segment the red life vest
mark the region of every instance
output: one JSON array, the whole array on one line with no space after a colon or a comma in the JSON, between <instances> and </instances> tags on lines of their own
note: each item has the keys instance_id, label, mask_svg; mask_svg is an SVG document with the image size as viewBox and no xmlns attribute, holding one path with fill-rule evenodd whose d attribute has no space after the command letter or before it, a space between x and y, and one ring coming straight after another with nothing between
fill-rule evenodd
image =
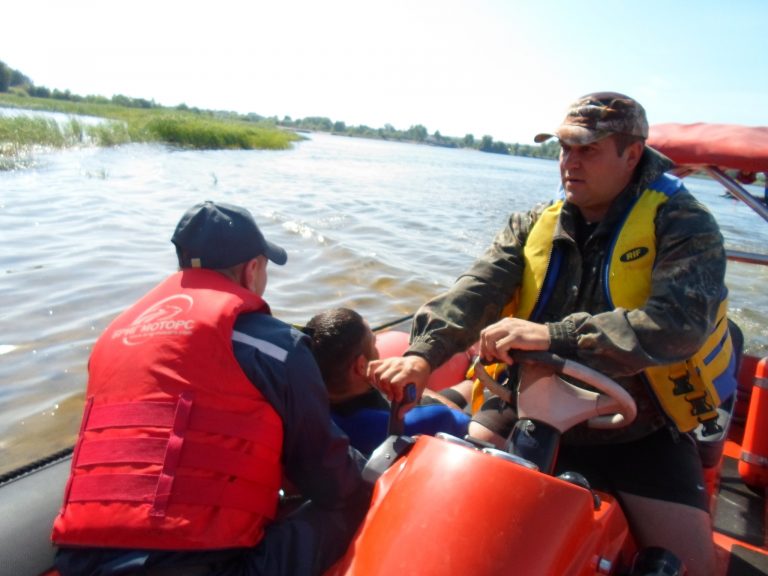
<instances>
[{"instance_id":1,"label":"red life vest","mask_svg":"<svg viewBox=\"0 0 768 576\"><path fill-rule=\"evenodd\" d=\"M90 361L87 402L62 509L54 523L52 539L58 545L161 549L213 549L252 546L261 540L265 526L275 515L281 479L282 423L277 413L243 372L232 352L232 329L238 314L255 311L270 313L263 299L210 270L185 270L168 278L111 323L95 345Z\"/></svg>"}]
</instances>

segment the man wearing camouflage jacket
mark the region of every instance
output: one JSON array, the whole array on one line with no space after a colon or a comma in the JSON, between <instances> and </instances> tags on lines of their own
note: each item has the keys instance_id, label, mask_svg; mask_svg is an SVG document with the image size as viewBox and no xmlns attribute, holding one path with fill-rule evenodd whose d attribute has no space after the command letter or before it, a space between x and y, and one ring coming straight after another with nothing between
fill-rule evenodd
<instances>
[{"instance_id":1,"label":"man wearing camouflage jacket","mask_svg":"<svg viewBox=\"0 0 768 576\"><path fill-rule=\"evenodd\" d=\"M561 144L560 169L565 202L556 214L549 242L559 251L560 267L544 306L529 320L502 313L523 282L525 269L524 249L530 233L550 205L542 205L527 213L514 213L488 249L448 291L425 304L415 316L410 348L403 357L374 362L368 370L372 383L393 398L400 399L404 385L413 381L421 391L429 374L454 353L480 340L481 357L510 364L509 350L546 350L577 360L617 380L633 396L639 416L627 427L614 430L594 430L583 424L563 434L558 464L585 473L593 487L618 493L639 545L667 547L686 563L690 576L709 575L715 566L709 513L700 460L691 436L675 429L641 372L651 367L684 361L698 351L721 318L726 261L722 236L712 215L680 185L657 209L651 227L655 229L655 251L647 301L634 308L615 307L604 284L612 244L634 202L673 165L670 160L644 145L649 129L642 105L618 93L594 93L576 100L556 133L536 136L538 142L557 136ZM502 446L515 421L514 408L492 397L475 416L469 434Z\"/></svg>"}]
</instances>

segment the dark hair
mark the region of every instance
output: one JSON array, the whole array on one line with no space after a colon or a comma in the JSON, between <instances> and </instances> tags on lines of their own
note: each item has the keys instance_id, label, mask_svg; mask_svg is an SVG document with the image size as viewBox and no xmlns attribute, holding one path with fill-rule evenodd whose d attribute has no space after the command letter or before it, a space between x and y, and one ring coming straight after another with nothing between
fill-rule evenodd
<instances>
[{"instance_id":1,"label":"dark hair","mask_svg":"<svg viewBox=\"0 0 768 576\"><path fill-rule=\"evenodd\" d=\"M618 157L621 157L628 146L629 146L635 142L644 142L644 137L629 134L621 133L614 133L613 137Z\"/></svg>"},{"instance_id":2,"label":"dark hair","mask_svg":"<svg viewBox=\"0 0 768 576\"><path fill-rule=\"evenodd\" d=\"M368 328L362 316L353 310L346 308L334 308L318 314L312 317L305 327L312 341L312 348L328 391L340 393L345 391L347 384L347 373L349 368L358 356L365 352L365 338Z\"/></svg>"}]
</instances>

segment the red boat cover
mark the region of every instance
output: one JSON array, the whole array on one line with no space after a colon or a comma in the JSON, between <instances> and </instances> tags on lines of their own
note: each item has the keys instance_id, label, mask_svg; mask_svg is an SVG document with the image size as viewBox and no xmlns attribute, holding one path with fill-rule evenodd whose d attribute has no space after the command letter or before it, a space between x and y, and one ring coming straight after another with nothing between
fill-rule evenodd
<instances>
[{"instance_id":1,"label":"red boat cover","mask_svg":"<svg viewBox=\"0 0 768 576\"><path fill-rule=\"evenodd\" d=\"M768 172L768 127L750 127L733 125L700 123L690 124L667 123L650 126L648 145L663 153L679 165L710 165L725 169L737 169L745 173Z\"/></svg>"}]
</instances>

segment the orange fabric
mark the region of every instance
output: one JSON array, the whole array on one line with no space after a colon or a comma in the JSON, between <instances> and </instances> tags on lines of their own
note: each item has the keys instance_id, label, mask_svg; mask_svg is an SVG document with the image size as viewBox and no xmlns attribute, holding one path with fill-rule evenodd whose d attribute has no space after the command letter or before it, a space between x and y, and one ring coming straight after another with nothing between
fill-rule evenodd
<instances>
[{"instance_id":1,"label":"orange fabric","mask_svg":"<svg viewBox=\"0 0 768 576\"><path fill-rule=\"evenodd\" d=\"M682 165L711 165L726 169L737 169L745 173L768 172L768 127L750 127L733 125L700 123L686 124L667 123L650 126L647 144L667 156L676 163Z\"/></svg>"}]
</instances>

